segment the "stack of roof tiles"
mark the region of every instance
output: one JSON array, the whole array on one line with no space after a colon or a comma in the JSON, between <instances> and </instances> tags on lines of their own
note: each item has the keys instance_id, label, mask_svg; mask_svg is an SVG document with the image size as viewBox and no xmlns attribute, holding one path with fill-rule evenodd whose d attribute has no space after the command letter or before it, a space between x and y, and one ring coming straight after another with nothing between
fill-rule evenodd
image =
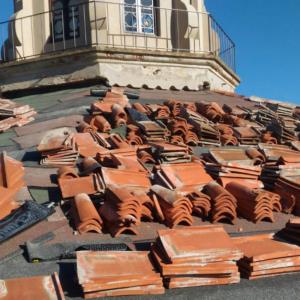
<instances>
[{"instance_id":1,"label":"stack of roof tiles","mask_svg":"<svg viewBox=\"0 0 300 300\"><path fill-rule=\"evenodd\" d=\"M42 156L41 165L49 166L52 167L69 166L73 166L76 164L78 157L78 152L75 150L71 148L68 148L59 150L51 151L46 151L42 152Z\"/></svg>"},{"instance_id":2,"label":"stack of roof tiles","mask_svg":"<svg viewBox=\"0 0 300 300\"><path fill-rule=\"evenodd\" d=\"M185 119L186 119L189 124L190 124L197 135L199 140L198 139L198 144L202 146L209 145L214 145L219 146L220 144L220 133L218 129L214 124L214 123L210 121L206 118L198 113L196 110L196 105L194 109L190 109L187 107L182 107L181 110L180 116ZM190 105L193 104L192 102Z\"/></svg>"},{"instance_id":3,"label":"stack of roof tiles","mask_svg":"<svg viewBox=\"0 0 300 300\"><path fill-rule=\"evenodd\" d=\"M223 221L228 222L234 224L236 220L237 216L237 202L236 198L216 182L212 182L206 185L204 189L204 193L208 194L211 199L212 210L211 211L211 219L212 223Z\"/></svg>"},{"instance_id":4,"label":"stack of roof tiles","mask_svg":"<svg viewBox=\"0 0 300 300\"><path fill-rule=\"evenodd\" d=\"M252 127L234 127L233 129L234 135L238 140L239 144L244 145L256 145L259 143L260 139L260 132L254 128Z\"/></svg>"},{"instance_id":5,"label":"stack of roof tiles","mask_svg":"<svg viewBox=\"0 0 300 300\"><path fill-rule=\"evenodd\" d=\"M266 235L258 235L245 237L233 238L234 245L244 254L243 258L238 263L239 269L242 277L252 280L267 277L271 277L300 271L300 248L296 245L281 241L274 238L272 234Z\"/></svg>"},{"instance_id":6,"label":"stack of roof tiles","mask_svg":"<svg viewBox=\"0 0 300 300\"><path fill-rule=\"evenodd\" d=\"M267 130L272 133L272 135L278 143L285 143L289 141L297 140L297 135L295 131L297 126L297 119L293 116L294 108L288 104L278 103L273 103L269 102L264 105L261 103L260 108L256 113L256 120L265 125Z\"/></svg>"},{"instance_id":7,"label":"stack of roof tiles","mask_svg":"<svg viewBox=\"0 0 300 300\"><path fill-rule=\"evenodd\" d=\"M153 118L162 120L170 118L171 112L168 106L167 105L157 104L148 104L145 108L145 112L151 115Z\"/></svg>"},{"instance_id":8,"label":"stack of roof tiles","mask_svg":"<svg viewBox=\"0 0 300 300\"><path fill-rule=\"evenodd\" d=\"M105 118L110 119L116 124L117 124L119 119L127 120L125 119L127 118L124 114L122 109L127 105L128 105L129 101L128 97L124 94L124 89L121 89L114 87L110 90L112 91L107 91L105 97L101 100L99 100L95 102L91 105L91 111L92 115L101 115ZM123 113L119 114L121 110L122 112Z\"/></svg>"},{"instance_id":9,"label":"stack of roof tiles","mask_svg":"<svg viewBox=\"0 0 300 300\"><path fill-rule=\"evenodd\" d=\"M166 140L169 134L169 133L167 129L163 124L158 121L154 121L148 120L150 121L139 121L135 124L140 128L144 141L149 142L162 141Z\"/></svg>"},{"instance_id":10,"label":"stack of roof tiles","mask_svg":"<svg viewBox=\"0 0 300 300\"><path fill-rule=\"evenodd\" d=\"M152 256L163 278L166 288L179 288L197 286L217 285L239 283L240 277L236 263L242 256L242 252L236 248L222 226L202 226L185 229L159 230L157 240L152 249Z\"/></svg>"},{"instance_id":11,"label":"stack of roof tiles","mask_svg":"<svg viewBox=\"0 0 300 300\"><path fill-rule=\"evenodd\" d=\"M0 220L1 220L10 214L14 210L19 207L19 205L14 198L19 191L25 184L23 179L24 175L24 168L21 162L17 161L6 155L3 151L0 155Z\"/></svg>"},{"instance_id":12,"label":"stack of roof tiles","mask_svg":"<svg viewBox=\"0 0 300 300\"><path fill-rule=\"evenodd\" d=\"M218 122L222 120L222 119L225 114L224 110L220 107L218 103L214 102L208 103L203 102L199 102L198 104L197 102L197 111L204 116L210 120L214 122Z\"/></svg>"},{"instance_id":13,"label":"stack of roof tiles","mask_svg":"<svg viewBox=\"0 0 300 300\"><path fill-rule=\"evenodd\" d=\"M141 251L139 252L132 251L116 252L112 251L108 252L97 252L81 251L77 253L77 273L78 281L83 290L84 298L88 299L93 298L115 296L125 296L159 294L163 294L164 290L161 277L158 273L156 273L149 257L149 253Z\"/></svg>"},{"instance_id":14,"label":"stack of roof tiles","mask_svg":"<svg viewBox=\"0 0 300 300\"><path fill-rule=\"evenodd\" d=\"M191 192L186 195L188 199L190 199L191 202L193 206L193 213L198 216L202 218L204 220L208 218L211 212L212 205L210 197L202 192L196 190Z\"/></svg>"},{"instance_id":15,"label":"stack of roof tiles","mask_svg":"<svg viewBox=\"0 0 300 300\"><path fill-rule=\"evenodd\" d=\"M207 184L212 181L212 178L206 173L202 163L197 161L189 163L168 164L164 164L158 167L156 171L157 180L170 189L179 189L182 191L200 190ZM197 174L197 176L194 175Z\"/></svg>"},{"instance_id":16,"label":"stack of roof tiles","mask_svg":"<svg viewBox=\"0 0 300 300\"><path fill-rule=\"evenodd\" d=\"M199 140L197 134L193 131L194 129L193 125L189 124L188 124L187 120L179 117L178 117L171 119L168 123L168 128L170 131L172 135L172 140L175 141L177 140L183 142L188 145L193 146L197 146L199 142Z\"/></svg>"},{"instance_id":17,"label":"stack of roof tiles","mask_svg":"<svg viewBox=\"0 0 300 300\"><path fill-rule=\"evenodd\" d=\"M141 191L140 193L136 191L134 192L127 189L115 187L110 186L106 191L106 199L103 206L101 206L100 210L100 214L105 221L106 228L113 236L117 236L125 232L129 233L137 234L135 227L140 224L142 218L145 217L151 220L152 216L151 208L152 210L152 202L150 198L146 194Z\"/></svg>"},{"instance_id":18,"label":"stack of roof tiles","mask_svg":"<svg viewBox=\"0 0 300 300\"><path fill-rule=\"evenodd\" d=\"M127 127L127 133L126 138L127 142L131 145L143 145L144 142L140 134L140 130L138 126L131 124L130 123Z\"/></svg>"},{"instance_id":19,"label":"stack of roof tiles","mask_svg":"<svg viewBox=\"0 0 300 300\"><path fill-rule=\"evenodd\" d=\"M293 141L298 140L298 138L295 134L295 128L290 128L285 126L288 124L284 124L282 120L278 119L274 119L271 124L267 126L267 130L272 132L272 135L276 138L278 142L283 144L289 142Z\"/></svg>"},{"instance_id":20,"label":"stack of roof tiles","mask_svg":"<svg viewBox=\"0 0 300 300\"><path fill-rule=\"evenodd\" d=\"M158 185L155 185L150 189L157 195L162 213L167 226L172 228L179 224L183 225L187 225L191 226L193 223L192 213L193 209L193 205L191 201L186 197L179 193L168 189Z\"/></svg>"},{"instance_id":21,"label":"stack of roof tiles","mask_svg":"<svg viewBox=\"0 0 300 300\"><path fill-rule=\"evenodd\" d=\"M263 104L259 104L255 110L253 112L253 116L254 116L256 121L266 126L272 122L272 120L276 118L276 113L271 110L264 105Z\"/></svg>"},{"instance_id":22,"label":"stack of roof tiles","mask_svg":"<svg viewBox=\"0 0 300 300\"><path fill-rule=\"evenodd\" d=\"M168 140L170 134L166 126L161 119L150 119L149 115L145 114L148 112L141 104L137 103L132 107L134 108L128 107L126 109L128 113L129 117L127 125L131 132L134 128L134 133L142 139L143 143ZM135 128L131 127L135 125ZM129 137L127 134L127 138Z\"/></svg>"},{"instance_id":23,"label":"stack of roof tiles","mask_svg":"<svg viewBox=\"0 0 300 300\"><path fill-rule=\"evenodd\" d=\"M294 117L298 120L300 120L300 107L298 106L297 105L294 109L293 114Z\"/></svg>"},{"instance_id":24,"label":"stack of roof tiles","mask_svg":"<svg viewBox=\"0 0 300 300\"><path fill-rule=\"evenodd\" d=\"M262 171L261 178L264 183L265 187L269 189L274 189L275 184L281 173L287 171L297 166L297 162L296 164L288 162L294 159L298 156L300 159L300 152L295 151L291 149L287 146L280 145L276 145L271 146L266 144L259 144L260 151L265 155L266 161L263 167Z\"/></svg>"},{"instance_id":25,"label":"stack of roof tiles","mask_svg":"<svg viewBox=\"0 0 300 300\"><path fill-rule=\"evenodd\" d=\"M300 215L300 202L299 194L300 186L299 181L300 173L299 169L300 163L300 152L289 148L288 146L278 145L271 147L270 145L260 144L259 147L265 156L266 158L262 174L262 179L266 187L281 196L281 202L283 211L289 213L293 213Z\"/></svg>"},{"instance_id":26,"label":"stack of roof tiles","mask_svg":"<svg viewBox=\"0 0 300 300\"><path fill-rule=\"evenodd\" d=\"M280 206L280 197L273 197L271 193L266 191L253 190L244 185L235 182L231 182L226 185L226 189L237 199L237 208L239 215L255 223L265 220L272 222L275 222L273 212L278 205Z\"/></svg>"},{"instance_id":27,"label":"stack of roof tiles","mask_svg":"<svg viewBox=\"0 0 300 300\"><path fill-rule=\"evenodd\" d=\"M227 146L237 146L238 144L238 140L234 135L233 129L228 125L226 124L218 124L216 127L219 131L221 135L220 138L222 145Z\"/></svg>"},{"instance_id":28,"label":"stack of roof tiles","mask_svg":"<svg viewBox=\"0 0 300 300\"><path fill-rule=\"evenodd\" d=\"M72 140L74 133L67 130L56 129L58 130L53 130L48 133L50 134L45 135L36 149L41 153L42 158L41 165L54 166L52 167L69 166L73 166L76 164L79 154Z\"/></svg>"},{"instance_id":29,"label":"stack of roof tiles","mask_svg":"<svg viewBox=\"0 0 300 300\"><path fill-rule=\"evenodd\" d=\"M175 145L170 143L162 142L156 142L150 144L151 146L154 150L153 157L154 157L161 163L179 163L190 162L191 160L191 153L188 147L184 145Z\"/></svg>"},{"instance_id":30,"label":"stack of roof tiles","mask_svg":"<svg viewBox=\"0 0 300 300\"><path fill-rule=\"evenodd\" d=\"M17 103L10 100L0 98L0 133L5 131L12 127L19 127L27 124L33 121L34 121L34 116L36 113L33 108L32 109L29 105L25 105L17 104Z\"/></svg>"},{"instance_id":31,"label":"stack of roof tiles","mask_svg":"<svg viewBox=\"0 0 300 300\"><path fill-rule=\"evenodd\" d=\"M228 149L224 148L218 149L213 149L209 151L209 155L204 158L207 160L206 169L211 176L217 180L223 186L232 181L238 181L254 188L262 188L263 186L259 179L261 172L261 167L256 165L260 156L255 156L255 158L252 158L253 153L248 150L241 148L232 148Z\"/></svg>"},{"instance_id":32,"label":"stack of roof tiles","mask_svg":"<svg viewBox=\"0 0 300 300\"><path fill-rule=\"evenodd\" d=\"M282 199L282 205L285 211L289 213L294 213L294 214L299 216L300 214L300 182L299 177L300 179L299 170L296 175L297 176L289 176L281 175L276 181L275 185L274 192L280 195Z\"/></svg>"}]
</instances>

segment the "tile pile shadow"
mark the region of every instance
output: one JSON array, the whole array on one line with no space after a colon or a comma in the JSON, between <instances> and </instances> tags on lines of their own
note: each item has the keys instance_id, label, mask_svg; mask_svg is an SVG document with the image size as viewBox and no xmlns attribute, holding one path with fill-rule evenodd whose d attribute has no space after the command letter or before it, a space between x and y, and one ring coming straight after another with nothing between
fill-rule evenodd
<instances>
[{"instance_id":1,"label":"tile pile shadow","mask_svg":"<svg viewBox=\"0 0 300 300\"><path fill-rule=\"evenodd\" d=\"M288 241L291 241L298 244L299 246L300 242L300 218L292 218L294 219L290 219L286 225L282 230L278 232L278 236Z\"/></svg>"}]
</instances>

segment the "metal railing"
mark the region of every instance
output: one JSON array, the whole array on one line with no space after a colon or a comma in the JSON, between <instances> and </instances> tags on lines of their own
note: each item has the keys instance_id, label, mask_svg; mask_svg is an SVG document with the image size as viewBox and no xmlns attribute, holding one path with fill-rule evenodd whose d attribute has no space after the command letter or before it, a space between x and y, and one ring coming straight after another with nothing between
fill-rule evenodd
<instances>
[{"instance_id":1,"label":"metal railing","mask_svg":"<svg viewBox=\"0 0 300 300\"><path fill-rule=\"evenodd\" d=\"M93 46L101 46L108 49L137 49L147 53L151 51L193 54L196 57L204 54L219 58L230 68L235 72L235 44L210 14L179 9L173 9L158 7L149 7L99 1L95 0L69 7L63 10L53 10L29 16L21 17L0 23L0 61L4 63L17 60L22 60L39 56L46 54L70 49L85 48Z\"/></svg>"}]
</instances>

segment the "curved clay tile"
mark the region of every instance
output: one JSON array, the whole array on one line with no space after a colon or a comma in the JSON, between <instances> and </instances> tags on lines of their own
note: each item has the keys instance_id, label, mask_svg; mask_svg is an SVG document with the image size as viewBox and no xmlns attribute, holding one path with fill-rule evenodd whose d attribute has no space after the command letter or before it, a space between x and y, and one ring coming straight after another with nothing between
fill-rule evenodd
<instances>
[{"instance_id":1,"label":"curved clay tile","mask_svg":"<svg viewBox=\"0 0 300 300\"><path fill-rule=\"evenodd\" d=\"M183 105L185 108L194 112L197 112L197 108L195 103L193 102L185 102Z\"/></svg>"},{"instance_id":2,"label":"curved clay tile","mask_svg":"<svg viewBox=\"0 0 300 300\"><path fill-rule=\"evenodd\" d=\"M228 222L232 224L235 224L236 222L236 217L233 217L232 213L225 210L216 214L212 217L212 223L225 222L227 223Z\"/></svg>"},{"instance_id":3,"label":"curved clay tile","mask_svg":"<svg viewBox=\"0 0 300 300\"><path fill-rule=\"evenodd\" d=\"M141 215L141 219L145 221L153 221L154 219L152 214L152 210L145 206L142 207Z\"/></svg>"},{"instance_id":4,"label":"curved clay tile","mask_svg":"<svg viewBox=\"0 0 300 300\"><path fill-rule=\"evenodd\" d=\"M106 201L102 207L101 207L99 211L102 218L110 223L117 223L122 224L120 223L131 224L137 224L139 217L140 219L140 215L141 214L137 215L136 211L130 210L124 211L120 211L115 207Z\"/></svg>"},{"instance_id":5,"label":"curved clay tile","mask_svg":"<svg viewBox=\"0 0 300 300\"><path fill-rule=\"evenodd\" d=\"M126 125L128 120L128 118L127 114L123 108L123 107L117 104L114 104L112 107L112 117L114 121L115 126L118 127L122 125Z\"/></svg>"},{"instance_id":6,"label":"curved clay tile","mask_svg":"<svg viewBox=\"0 0 300 300\"><path fill-rule=\"evenodd\" d=\"M211 210L211 200L209 196L203 193L199 192L193 192L186 196L191 200L191 201L193 205L193 212L203 218L204 218L208 217Z\"/></svg>"},{"instance_id":7,"label":"curved clay tile","mask_svg":"<svg viewBox=\"0 0 300 300\"><path fill-rule=\"evenodd\" d=\"M184 139L185 139L185 143L190 146L197 146L199 142L199 138L198 138L197 134L191 131L188 131L185 136Z\"/></svg>"},{"instance_id":8,"label":"curved clay tile","mask_svg":"<svg viewBox=\"0 0 300 300\"><path fill-rule=\"evenodd\" d=\"M193 218L191 216L183 215L185 216L180 216L177 218L170 220L167 221L167 225L171 228L172 228L178 225L192 226L193 224Z\"/></svg>"},{"instance_id":9,"label":"curved clay tile","mask_svg":"<svg viewBox=\"0 0 300 300\"><path fill-rule=\"evenodd\" d=\"M96 131L107 133L111 131L111 126L107 119L103 116L102 115L98 115L98 116L93 117L90 122L90 126Z\"/></svg>"},{"instance_id":10,"label":"curved clay tile","mask_svg":"<svg viewBox=\"0 0 300 300\"><path fill-rule=\"evenodd\" d=\"M83 121L77 126L77 128L78 132L82 133L86 133L94 131L93 130L92 126L91 126L87 123Z\"/></svg>"},{"instance_id":11,"label":"curved clay tile","mask_svg":"<svg viewBox=\"0 0 300 300\"><path fill-rule=\"evenodd\" d=\"M205 186L204 191L211 199L212 207L211 214L211 218L213 222L224 220L228 222L234 223L237 217L236 209L237 207L237 202L236 198L216 182L212 182Z\"/></svg>"},{"instance_id":12,"label":"curved clay tile","mask_svg":"<svg viewBox=\"0 0 300 300\"><path fill-rule=\"evenodd\" d=\"M151 216L147 207L143 207L144 203L151 203L151 199L147 199L147 195L143 195L142 192L136 191L135 190L135 194L142 196L140 197L133 194L130 190L114 186L112 186L107 189L105 202L99 210L101 217L104 219L106 227L113 236L117 233L118 234L122 234L122 228L126 227L129 231L132 226L139 225L143 216L151 219Z\"/></svg>"},{"instance_id":13,"label":"curved clay tile","mask_svg":"<svg viewBox=\"0 0 300 300\"><path fill-rule=\"evenodd\" d=\"M159 204L159 208L161 209L164 220L169 227L173 227L178 224L181 223L188 225L192 224L193 220L191 215L193 211L193 205L190 199L175 191L170 190L158 185L154 185L151 189L158 197Z\"/></svg>"},{"instance_id":14,"label":"curved clay tile","mask_svg":"<svg viewBox=\"0 0 300 300\"><path fill-rule=\"evenodd\" d=\"M144 143L141 137L133 133L131 133L127 135L127 142L131 145L143 145Z\"/></svg>"},{"instance_id":15,"label":"curved clay tile","mask_svg":"<svg viewBox=\"0 0 300 300\"><path fill-rule=\"evenodd\" d=\"M172 135L171 139L171 143L178 144L184 144L184 140L182 136L178 135Z\"/></svg>"},{"instance_id":16,"label":"curved clay tile","mask_svg":"<svg viewBox=\"0 0 300 300\"><path fill-rule=\"evenodd\" d=\"M79 176L75 168L67 166L63 166L58 169L57 174L59 179L67 179L78 178Z\"/></svg>"},{"instance_id":17,"label":"curved clay tile","mask_svg":"<svg viewBox=\"0 0 300 300\"><path fill-rule=\"evenodd\" d=\"M161 106L155 111L154 115L156 119L166 119L170 117L171 112L168 106L164 105Z\"/></svg>"},{"instance_id":18,"label":"curved clay tile","mask_svg":"<svg viewBox=\"0 0 300 300\"><path fill-rule=\"evenodd\" d=\"M71 203L72 207L72 215L77 231L82 234L90 231L94 231L100 233L101 233L102 225L103 224L102 220L89 196L86 194L78 194Z\"/></svg>"},{"instance_id":19,"label":"curved clay tile","mask_svg":"<svg viewBox=\"0 0 300 300\"><path fill-rule=\"evenodd\" d=\"M152 157L153 156L146 151L144 150L141 151L137 152L137 155L140 160L144 163L154 163L156 162L154 158Z\"/></svg>"},{"instance_id":20,"label":"curved clay tile","mask_svg":"<svg viewBox=\"0 0 300 300\"><path fill-rule=\"evenodd\" d=\"M274 218L273 214L274 206L272 200L272 196L270 193L263 190L254 190L244 185L240 184L236 182L232 182L226 185L226 189L236 197L238 201L238 213L243 217L255 223L265 220L272 222L274 222Z\"/></svg>"},{"instance_id":21,"label":"curved clay tile","mask_svg":"<svg viewBox=\"0 0 300 300\"><path fill-rule=\"evenodd\" d=\"M182 105L179 101L175 100L171 99L173 100L169 100L163 103L165 104L165 105L169 107L171 111L173 116L175 117L180 115L181 109L181 105Z\"/></svg>"}]
</instances>

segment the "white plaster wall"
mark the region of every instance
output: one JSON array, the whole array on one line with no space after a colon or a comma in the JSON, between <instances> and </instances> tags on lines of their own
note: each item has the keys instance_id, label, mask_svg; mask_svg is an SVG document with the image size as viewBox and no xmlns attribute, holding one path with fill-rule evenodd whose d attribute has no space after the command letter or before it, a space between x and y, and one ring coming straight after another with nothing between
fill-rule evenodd
<instances>
[{"instance_id":1,"label":"white plaster wall","mask_svg":"<svg viewBox=\"0 0 300 300\"><path fill-rule=\"evenodd\" d=\"M27 0L23 2L23 9L18 12L14 14L13 19L16 19L15 24L15 36L17 41L18 42L14 41L16 47L15 52L16 58L21 58L25 56L40 55L44 50L44 46L47 39L50 34L50 23L49 14L37 15L43 12L47 12L49 9L49 4L48 0ZM13 36L9 38L13 40Z\"/></svg>"},{"instance_id":2,"label":"white plaster wall","mask_svg":"<svg viewBox=\"0 0 300 300\"><path fill-rule=\"evenodd\" d=\"M212 89L216 89L233 92L235 88L233 84L227 81L209 66L202 66L178 64L160 64L148 62L147 63L129 62L124 61L121 63L118 61L109 60L107 61L103 61L99 64L100 70L100 76L108 79L111 85L116 84L122 86L130 85L139 88L145 85L150 88L155 88L159 87L163 89L169 89L173 87L180 89L187 87L193 90L198 90L203 84L203 82L208 81Z\"/></svg>"},{"instance_id":3,"label":"white plaster wall","mask_svg":"<svg viewBox=\"0 0 300 300\"><path fill-rule=\"evenodd\" d=\"M160 17L160 36L126 33L124 29L123 10L123 0L98 0L95 4L87 0L85 5L80 7L80 14L81 32L80 37L75 40L68 40L64 42L56 42L54 46L50 36L51 22L51 15L48 13L30 18L26 18L21 20L17 20L15 24L18 43L14 43L16 47L17 58L28 56L38 55L46 51L59 50L87 45L89 44L108 45L121 48L136 48L154 50L165 50L172 51L171 32L174 32L176 24L171 24L172 6L172 0L164 0L160 1L161 10L159 11ZM188 11L189 26L184 37L189 39L189 47L191 52L197 52L208 51L208 25L205 5L203 0L192 0L192 5L189 0L181 0ZM23 9L14 15L15 19L49 11L49 4L48 0L27 0L23 2ZM84 2L81 0L73 0L74 4Z\"/></svg>"},{"instance_id":4,"label":"white plaster wall","mask_svg":"<svg viewBox=\"0 0 300 300\"><path fill-rule=\"evenodd\" d=\"M185 87L196 90L207 80L210 84L212 89L217 89L227 91L234 91L235 87L239 84L239 79L220 65L218 61L205 58L195 58L179 56L162 57L148 56L137 58L137 56L129 53L126 54L121 52L112 54L109 56L103 51L95 51L81 50L67 55L63 54L40 58L30 62L12 63L11 66L0 65L0 90L5 91L31 88L36 87L83 81L89 79L101 78L106 79L112 84L117 84L121 86L125 86L130 85L136 87L142 87L146 85L150 88L160 87L164 89L168 89L173 86L178 89L182 89Z\"/></svg>"}]
</instances>

